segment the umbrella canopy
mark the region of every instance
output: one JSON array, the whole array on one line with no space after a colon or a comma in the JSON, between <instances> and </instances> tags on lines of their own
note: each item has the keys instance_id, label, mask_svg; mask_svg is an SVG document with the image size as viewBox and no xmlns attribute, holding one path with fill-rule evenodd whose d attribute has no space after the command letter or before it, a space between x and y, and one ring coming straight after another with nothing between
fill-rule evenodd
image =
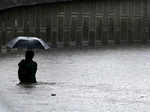
<instances>
[{"instance_id":1,"label":"umbrella canopy","mask_svg":"<svg viewBox=\"0 0 150 112\"><path fill-rule=\"evenodd\" d=\"M48 49L49 47L43 40L36 37L28 37L24 36L20 36L14 39L9 42L8 41L7 47L10 48L20 48L35 49Z\"/></svg>"}]
</instances>

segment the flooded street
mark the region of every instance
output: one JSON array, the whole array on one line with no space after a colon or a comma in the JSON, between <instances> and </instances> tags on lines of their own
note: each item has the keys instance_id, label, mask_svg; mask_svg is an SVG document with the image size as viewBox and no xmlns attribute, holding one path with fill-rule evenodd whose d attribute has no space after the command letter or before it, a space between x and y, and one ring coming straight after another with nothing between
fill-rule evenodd
<instances>
[{"instance_id":1,"label":"flooded street","mask_svg":"<svg viewBox=\"0 0 150 112\"><path fill-rule=\"evenodd\" d=\"M34 60L38 63L38 69L37 76L38 84L30 85L18 85L19 82L17 76L18 64L20 60L24 58L24 53L12 53L4 54L0 55L0 84L1 104L5 106L11 112L149 112L150 108L150 46L138 45L134 45L132 46L121 46L103 47L95 49L85 49L77 50L79 49L67 50L53 50L36 52Z\"/></svg>"}]
</instances>

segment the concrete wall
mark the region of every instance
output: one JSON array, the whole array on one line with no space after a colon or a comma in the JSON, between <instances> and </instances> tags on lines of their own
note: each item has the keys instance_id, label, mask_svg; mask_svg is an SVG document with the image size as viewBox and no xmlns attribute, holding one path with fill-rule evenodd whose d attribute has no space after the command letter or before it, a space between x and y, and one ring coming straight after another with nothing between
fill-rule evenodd
<instances>
[{"instance_id":1,"label":"concrete wall","mask_svg":"<svg viewBox=\"0 0 150 112\"><path fill-rule=\"evenodd\" d=\"M46 4L34 6L13 8L0 12L0 45L4 45L10 40L15 37L20 35L35 36L42 38L48 42L54 47L61 47L78 46L76 47L89 46L94 47L103 44L114 43L118 44L124 42L132 43L136 42L147 43L150 39L150 1L148 0L98 0L87 0L89 1L75 2L71 2L51 4Z\"/></svg>"}]
</instances>

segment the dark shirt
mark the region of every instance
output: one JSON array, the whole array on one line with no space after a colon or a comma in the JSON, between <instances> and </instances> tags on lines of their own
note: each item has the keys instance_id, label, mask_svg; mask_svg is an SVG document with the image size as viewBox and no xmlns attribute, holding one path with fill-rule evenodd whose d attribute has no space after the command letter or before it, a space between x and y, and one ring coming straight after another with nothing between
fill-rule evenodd
<instances>
[{"instance_id":1,"label":"dark shirt","mask_svg":"<svg viewBox=\"0 0 150 112\"><path fill-rule=\"evenodd\" d=\"M32 60L23 60L25 59L21 60L21 62L17 65L19 66L18 73L18 77L21 83L36 83L36 78L35 74L36 76L37 67L37 63Z\"/></svg>"}]
</instances>

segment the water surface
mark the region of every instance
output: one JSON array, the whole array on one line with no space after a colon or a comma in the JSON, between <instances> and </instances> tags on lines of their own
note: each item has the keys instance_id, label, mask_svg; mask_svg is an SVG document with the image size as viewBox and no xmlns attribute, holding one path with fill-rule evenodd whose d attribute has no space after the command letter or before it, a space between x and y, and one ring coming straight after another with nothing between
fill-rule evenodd
<instances>
[{"instance_id":1,"label":"water surface","mask_svg":"<svg viewBox=\"0 0 150 112\"><path fill-rule=\"evenodd\" d=\"M104 47L93 49L70 49L62 50L62 49L46 51L37 51L36 55L34 60L38 63L38 69L37 76L38 84L28 85L18 85L17 73L19 61L24 58L24 53L16 53L0 54L0 76L1 74L0 83L0 93L2 98L1 103L6 105L6 109L7 108L13 112L122 112L149 112L150 108L150 60L150 45L133 45L131 46L114 46Z\"/></svg>"}]
</instances>

